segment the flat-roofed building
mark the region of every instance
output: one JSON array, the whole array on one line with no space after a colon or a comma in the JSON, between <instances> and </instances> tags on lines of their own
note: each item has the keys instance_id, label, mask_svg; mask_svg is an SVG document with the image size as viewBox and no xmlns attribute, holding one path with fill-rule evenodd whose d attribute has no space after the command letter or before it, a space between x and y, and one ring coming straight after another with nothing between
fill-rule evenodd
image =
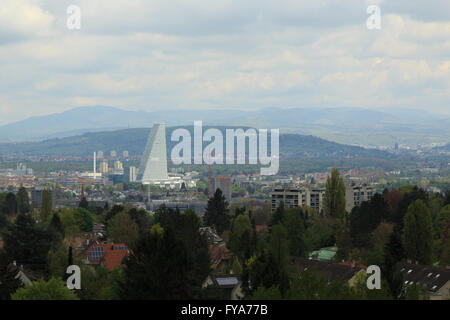
<instances>
[{"instance_id":1,"label":"flat-roofed building","mask_svg":"<svg viewBox=\"0 0 450 320\"><path fill-rule=\"evenodd\" d=\"M357 185L353 184L349 184L351 185L346 185L345 195L346 205L346 211L350 213L353 207L361 205L361 203L365 201L369 201L376 193L374 188L365 184L361 184Z\"/></svg>"},{"instance_id":2,"label":"flat-roofed building","mask_svg":"<svg viewBox=\"0 0 450 320\"><path fill-rule=\"evenodd\" d=\"M308 206L319 211L322 209L322 205L323 199L325 193L325 189L321 188L308 188L278 188L274 190L271 194L272 207L272 211L275 211L279 206L282 201L284 204L285 208L294 208L304 206Z\"/></svg>"}]
</instances>

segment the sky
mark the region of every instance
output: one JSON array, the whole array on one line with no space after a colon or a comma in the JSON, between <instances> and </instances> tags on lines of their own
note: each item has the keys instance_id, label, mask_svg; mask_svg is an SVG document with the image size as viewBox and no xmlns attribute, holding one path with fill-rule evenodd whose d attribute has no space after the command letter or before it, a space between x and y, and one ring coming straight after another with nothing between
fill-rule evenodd
<instances>
[{"instance_id":1,"label":"sky","mask_svg":"<svg viewBox=\"0 0 450 320\"><path fill-rule=\"evenodd\" d=\"M401 0L161 0L0 0L0 125L32 116L60 112L79 106L107 105L129 110L200 109L257 109L269 107L289 108L296 107L318 108L323 107L416 108L450 116L450 0L409 1ZM365 24L370 15L366 12L368 5L378 5L381 11L381 29L369 30ZM81 8L81 30L67 29L67 9L72 4Z\"/></svg>"}]
</instances>

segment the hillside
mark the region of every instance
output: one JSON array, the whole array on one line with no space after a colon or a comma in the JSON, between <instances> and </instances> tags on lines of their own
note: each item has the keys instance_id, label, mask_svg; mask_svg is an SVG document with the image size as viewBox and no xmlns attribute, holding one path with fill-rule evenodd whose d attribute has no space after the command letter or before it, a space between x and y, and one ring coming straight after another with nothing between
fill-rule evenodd
<instances>
[{"instance_id":1,"label":"hillside","mask_svg":"<svg viewBox=\"0 0 450 320\"><path fill-rule=\"evenodd\" d=\"M151 128L134 128L114 131L94 132L84 134L70 137L51 139L40 142L12 143L0 143L0 156L86 156L91 154L95 151L102 150L107 153L113 150L120 152L127 149L131 155L140 155L143 151ZM292 134L282 134L280 137L280 153L285 156L289 155L318 156L355 156L388 158L392 156L389 153L371 149L366 149L359 147L340 144L311 136ZM177 142L171 142L171 132L178 127L168 127L166 131L166 137L168 153ZM192 132L192 127L185 127L186 128ZM221 129L225 136L223 126ZM205 147L208 142L204 142ZM208 129L205 125L204 130Z\"/></svg>"},{"instance_id":2,"label":"hillside","mask_svg":"<svg viewBox=\"0 0 450 320\"><path fill-rule=\"evenodd\" d=\"M384 145L393 146L396 142L405 144L414 144L434 142L450 142L450 118L422 111L406 109L395 109L371 110L359 108L291 108L287 109L273 108L267 108L259 110L231 110L227 109L207 110L195 110L133 111L127 111L112 107L95 106L97 107L80 107L59 113L29 118L21 121L0 126L0 141L7 142L41 141L56 138L70 137L82 133L122 129L151 127L154 123L161 122L165 123L169 126L185 125L192 125L195 120L202 120L204 125L219 126L247 126L259 128L279 128L282 133L292 133L317 136L328 140L346 144L359 145Z\"/></svg>"}]
</instances>

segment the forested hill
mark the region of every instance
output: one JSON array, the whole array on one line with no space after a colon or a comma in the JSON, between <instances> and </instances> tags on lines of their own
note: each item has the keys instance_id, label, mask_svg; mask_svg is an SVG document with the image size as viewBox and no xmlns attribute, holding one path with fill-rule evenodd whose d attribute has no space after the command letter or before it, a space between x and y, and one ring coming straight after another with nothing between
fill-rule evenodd
<instances>
[{"instance_id":1,"label":"forested hill","mask_svg":"<svg viewBox=\"0 0 450 320\"><path fill-rule=\"evenodd\" d=\"M14 143L4 143L0 144L0 156L86 156L91 154L95 151L101 150L105 152L109 152L114 149L119 153L127 149L131 155L138 155L143 152L150 130L149 128L135 128L115 131L98 132L88 133L71 137L51 139L40 142ZM285 134L280 136L280 156L296 155L316 157L323 156L359 157L372 158L392 158L390 154L382 151L340 144L311 136L292 134ZM166 131L166 136L168 154L176 142L171 142L171 133L176 127L169 127ZM192 127L187 129L192 132ZM225 128L220 128L223 133ZM205 147L209 142L204 142ZM204 131L208 128L204 126Z\"/></svg>"}]
</instances>

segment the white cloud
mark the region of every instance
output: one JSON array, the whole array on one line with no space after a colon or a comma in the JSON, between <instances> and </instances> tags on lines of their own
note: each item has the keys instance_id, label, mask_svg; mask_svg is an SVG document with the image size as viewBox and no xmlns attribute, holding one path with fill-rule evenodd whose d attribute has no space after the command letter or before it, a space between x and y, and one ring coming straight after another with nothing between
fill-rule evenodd
<instances>
[{"instance_id":1,"label":"white cloud","mask_svg":"<svg viewBox=\"0 0 450 320\"><path fill-rule=\"evenodd\" d=\"M109 104L130 109L193 108L208 108L227 107L244 108L314 106L354 106L367 107L390 106L424 107L432 111L450 113L448 106L450 87L450 19L444 19L442 14L434 20L422 12L427 5L395 6L381 0L382 30L370 31L365 26L367 1L297 1L293 0L273 1L233 1L229 0L205 1L83 0L66 2L58 0L47 1L3 0L0 9L0 32L0 108L4 115L3 122L31 115L57 111L85 104ZM82 30L70 31L65 28L66 5L79 4L82 10ZM444 10L448 4L440 2Z\"/></svg>"}]
</instances>

